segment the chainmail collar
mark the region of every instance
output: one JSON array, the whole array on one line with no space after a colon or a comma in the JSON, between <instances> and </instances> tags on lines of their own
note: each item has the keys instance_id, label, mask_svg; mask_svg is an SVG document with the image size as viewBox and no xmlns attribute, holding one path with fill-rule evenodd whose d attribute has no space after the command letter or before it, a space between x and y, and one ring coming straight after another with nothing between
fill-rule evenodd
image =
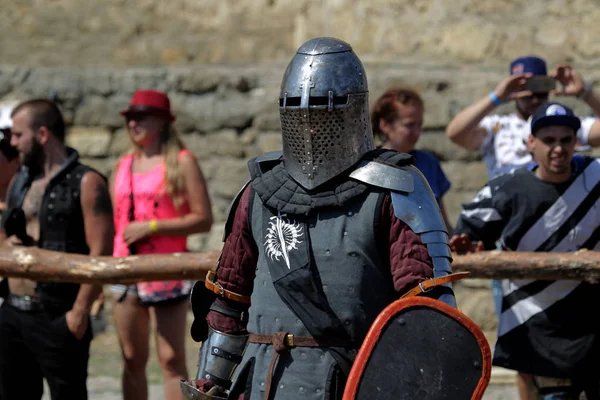
<instances>
[{"instance_id":1,"label":"chainmail collar","mask_svg":"<svg viewBox=\"0 0 600 400\"><path fill-rule=\"evenodd\" d=\"M285 169L283 160L268 161L261 165L252 158L248 163L251 177L252 187L266 206L282 213L297 215L308 215L313 211L330 207L341 207L349 201L361 195L367 191L368 185L348 177L353 167L330 181L310 191L304 188L291 178ZM414 158L409 154L396 152L391 150L376 149L365 153L361 160L371 160L399 166L412 164Z\"/></svg>"}]
</instances>

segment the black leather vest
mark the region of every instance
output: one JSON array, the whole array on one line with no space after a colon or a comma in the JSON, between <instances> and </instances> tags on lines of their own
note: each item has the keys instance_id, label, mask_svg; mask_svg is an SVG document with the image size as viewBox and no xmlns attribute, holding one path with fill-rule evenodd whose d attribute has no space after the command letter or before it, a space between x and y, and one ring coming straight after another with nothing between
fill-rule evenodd
<instances>
[{"instance_id":1,"label":"black leather vest","mask_svg":"<svg viewBox=\"0 0 600 400\"><path fill-rule=\"evenodd\" d=\"M38 247L44 249L69 253L89 254L89 248L86 241L83 216L80 198L81 181L84 174L92 169L80 163L78 153L73 149L67 148L68 157L65 163L54 177L49 181L44 193L40 209L39 218L40 229ZM79 290L80 284L44 281L37 282L36 290L46 306L69 310L76 299ZM12 209L21 207L25 197L31 185L33 177L30 176L28 168L22 168L15 179L9 195L6 215L10 215Z\"/></svg>"}]
</instances>

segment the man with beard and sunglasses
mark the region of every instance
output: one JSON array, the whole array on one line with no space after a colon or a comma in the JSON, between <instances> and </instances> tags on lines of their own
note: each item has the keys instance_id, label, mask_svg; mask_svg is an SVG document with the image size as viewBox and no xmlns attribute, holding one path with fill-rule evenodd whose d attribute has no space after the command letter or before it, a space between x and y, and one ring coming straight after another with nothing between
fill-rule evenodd
<instances>
[{"instance_id":1,"label":"man with beard and sunglasses","mask_svg":"<svg viewBox=\"0 0 600 400\"><path fill-rule=\"evenodd\" d=\"M22 167L11 183L7 198L7 211L3 214L0 239L12 246L27 245L60 252L84 254L95 256L112 254L113 232L112 208L106 180L103 176L78 161L78 152L64 145L65 127L62 115L56 104L44 98L22 102L12 112L11 145L19 151ZM0 310L0 397L4 399L41 399L43 392L43 377L47 380L53 400L70 399L87 399L86 381L90 342L92 338L89 316L91 305L101 291L101 286L47 281L35 281L19 278L8 278L9 292Z\"/></svg>"},{"instance_id":2,"label":"man with beard and sunglasses","mask_svg":"<svg viewBox=\"0 0 600 400\"><path fill-rule=\"evenodd\" d=\"M459 253L474 251L478 248L489 250L496 248L498 242L503 251L540 252L568 252L583 249L596 251L600 249L600 213L597 208L600 191L600 159L575 154L576 138L581 122L567 106L557 103L546 103L538 108L532 116L528 146L536 162L493 179L479 192L471 203L464 206L450 244ZM600 399L600 376L598 369L600 323L596 317L586 317L576 310L597 301L598 285L576 280L559 280L553 281L513 279L502 281L502 305L494 354L493 364L526 374L534 391L529 398L553 400L577 400L584 390L588 399Z\"/></svg>"}]
</instances>

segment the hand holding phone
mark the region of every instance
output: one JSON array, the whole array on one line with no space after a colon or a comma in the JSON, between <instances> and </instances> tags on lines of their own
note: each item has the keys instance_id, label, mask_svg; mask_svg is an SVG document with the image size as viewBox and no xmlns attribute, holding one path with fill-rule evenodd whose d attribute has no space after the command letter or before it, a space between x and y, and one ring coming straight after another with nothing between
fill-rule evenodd
<instances>
[{"instance_id":1,"label":"hand holding phone","mask_svg":"<svg viewBox=\"0 0 600 400\"><path fill-rule=\"evenodd\" d=\"M535 94L544 93L550 93L556 89L556 79L552 77L548 76L530 76L526 81L524 85L523 90L530 91Z\"/></svg>"}]
</instances>

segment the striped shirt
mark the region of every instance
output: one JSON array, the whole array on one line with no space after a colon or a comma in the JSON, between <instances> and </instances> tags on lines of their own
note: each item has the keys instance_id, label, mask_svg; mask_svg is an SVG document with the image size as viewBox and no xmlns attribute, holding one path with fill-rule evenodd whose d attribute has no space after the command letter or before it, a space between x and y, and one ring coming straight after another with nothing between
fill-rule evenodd
<instances>
[{"instance_id":1,"label":"striped shirt","mask_svg":"<svg viewBox=\"0 0 600 400\"><path fill-rule=\"evenodd\" d=\"M482 241L486 249L494 249L498 243L505 250L516 251L567 252L582 249L600 250L600 160L576 155L573 160L573 175L569 181L557 184L542 181L535 176L536 165L519 169L490 181L476 196L473 202L464 206L457 225L456 234L467 233L473 241ZM531 374L558 377L568 377L597 364L596 338L600 330L600 319L592 314L584 314L585 307L594 307L600 294L600 286L572 280L547 281L527 280L502 280L503 299L493 364Z\"/></svg>"}]
</instances>

